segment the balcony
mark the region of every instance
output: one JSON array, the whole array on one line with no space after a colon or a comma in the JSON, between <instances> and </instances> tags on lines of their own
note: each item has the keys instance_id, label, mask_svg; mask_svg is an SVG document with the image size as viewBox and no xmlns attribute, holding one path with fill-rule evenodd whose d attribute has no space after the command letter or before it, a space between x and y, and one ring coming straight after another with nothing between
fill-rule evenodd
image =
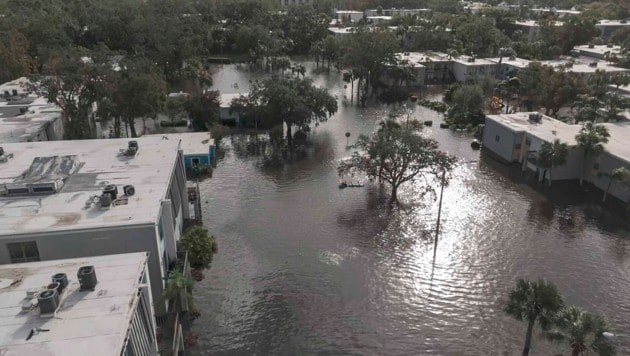
<instances>
[{"instance_id":1,"label":"balcony","mask_svg":"<svg viewBox=\"0 0 630 356\"><path fill-rule=\"evenodd\" d=\"M184 355L184 345L183 332L179 317L179 313L173 312L175 313L169 313L156 319L158 339L158 351L160 356L177 356Z\"/></svg>"}]
</instances>

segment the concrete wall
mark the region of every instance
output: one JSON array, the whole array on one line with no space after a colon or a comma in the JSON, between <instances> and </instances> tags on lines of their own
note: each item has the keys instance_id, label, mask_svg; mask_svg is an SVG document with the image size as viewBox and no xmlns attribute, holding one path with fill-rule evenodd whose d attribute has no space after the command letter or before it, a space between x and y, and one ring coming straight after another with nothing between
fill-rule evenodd
<instances>
[{"instance_id":1,"label":"concrete wall","mask_svg":"<svg viewBox=\"0 0 630 356\"><path fill-rule=\"evenodd\" d=\"M463 63L455 62L453 64L453 74L456 81L460 82L464 82L471 79L478 77L482 77L488 75L494 76L497 68L497 64L477 65L468 65Z\"/></svg>"},{"instance_id":2,"label":"concrete wall","mask_svg":"<svg viewBox=\"0 0 630 356\"><path fill-rule=\"evenodd\" d=\"M579 179L580 175L583 154L582 151L575 147L570 147L566 164L553 168L551 174L551 178L553 181L560 180L572 180ZM539 151L544 141L527 133L527 137L531 142L530 151ZM544 170L541 168L539 179L541 181ZM549 172L547 172L547 179L549 179Z\"/></svg>"},{"instance_id":3,"label":"concrete wall","mask_svg":"<svg viewBox=\"0 0 630 356\"><path fill-rule=\"evenodd\" d=\"M482 140L484 148L485 148L491 151L507 162L513 162L516 160L513 159L515 146L521 142L516 140L516 135L513 131L493 120L487 119L484 127Z\"/></svg>"},{"instance_id":4,"label":"concrete wall","mask_svg":"<svg viewBox=\"0 0 630 356\"><path fill-rule=\"evenodd\" d=\"M588 180L601 190L605 191L610 181L609 177L616 168L625 167L630 170L630 163L608 153L604 152L594 160L597 164L598 168L594 170L594 164L590 164L586 170L589 174ZM614 180L610 185L609 195L611 195L625 203L630 203L630 186Z\"/></svg>"}]
</instances>

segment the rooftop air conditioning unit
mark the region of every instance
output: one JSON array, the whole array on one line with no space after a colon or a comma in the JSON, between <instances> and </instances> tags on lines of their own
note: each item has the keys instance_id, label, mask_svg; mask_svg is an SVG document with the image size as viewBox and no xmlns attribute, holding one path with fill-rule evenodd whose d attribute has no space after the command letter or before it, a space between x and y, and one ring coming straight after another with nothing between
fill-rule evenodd
<instances>
[{"instance_id":1,"label":"rooftop air conditioning unit","mask_svg":"<svg viewBox=\"0 0 630 356\"><path fill-rule=\"evenodd\" d=\"M84 266L79 268L77 275L80 285L80 290L82 291L89 290L94 291L97 283L97 278L94 266Z\"/></svg>"},{"instance_id":2,"label":"rooftop air conditioning unit","mask_svg":"<svg viewBox=\"0 0 630 356\"><path fill-rule=\"evenodd\" d=\"M138 143L137 141L133 140L131 141L129 141L128 144L127 155L131 156L135 156L139 148Z\"/></svg>"},{"instance_id":3,"label":"rooftop air conditioning unit","mask_svg":"<svg viewBox=\"0 0 630 356\"><path fill-rule=\"evenodd\" d=\"M14 96L18 96L18 91L15 89L12 90L12 95Z\"/></svg>"},{"instance_id":4,"label":"rooftop air conditioning unit","mask_svg":"<svg viewBox=\"0 0 630 356\"><path fill-rule=\"evenodd\" d=\"M118 190L116 185L112 184L108 185L106 185L102 191L103 195L108 194L110 195L112 200L116 200L118 195Z\"/></svg>"},{"instance_id":5,"label":"rooftop air conditioning unit","mask_svg":"<svg viewBox=\"0 0 630 356\"><path fill-rule=\"evenodd\" d=\"M61 295L66 288L67 288L68 284L68 279L66 273L58 273L52 276L52 282L54 283L58 283L59 285L59 292Z\"/></svg>"},{"instance_id":6,"label":"rooftop air conditioning unit","mask_svg":"<svg viewBox=\"0 0 630 356\"><path fill-rule=\"evenodd\" d=\"M126 196L133 196L135 193L135 187L132 185L126 185L123 187L123 191Z\"/></svg>"},{"instance_id":7,"label":"rooftop air conditioning unit","mask_svg":"<svg viewBox=\"0 0 630 356\"><path fill-rule=\"evenodd\" d=\"M111 194L107 193L106 194L102 194L99 199L99 203L102 208L109 208L113 202Z\"/></svg>"},{"instance_id":8,"label":"rooftop air conditioning unit","mask_svg":"<svg viewBox=\"0 0 630 356\"><path fill-rule=\"evenodd\" d=\"M590 64L589 62L589 67L597 67L598 65L598 63L596 62L591 62Z\"/></svg>"},{"instance_id":9,"label":"rooftop air conditioning unit","mask_svg":"<svg viewBox=\"0 0 630 356\"><path fill-rule=\"evenodd\" d=\"M589 49L593 49L594 48L594 44L593 43L589 43L588 47Z\"/></svg>"},{"instance_id":10,"label":"rooftop air conditioning unit","mask_svg":"<svg viewBox=\"0 0 630 356\"><path fill-rule=\"evenodd\" d=\"M608 43L607 46L607 48L613 48L613 44L612 43Z\"/></svg>"},{"instance_id":11,"label":"rooftop air conditioning unit","mask_svg":"<svg viewBox=\"0 0 630 356\"><path fill-rule=\"evenodd\" d=\"M9 96L10 98L11 94L8 90L4 90L4 96L8 98Z\"/></svg>"},{"instance_id":12,"label":"rooftop air conditioning unit","mask_svg":"<svg viewBox=\"0 0 630 356\"><path fill-rule=\"evenodd\" d=\"M40 314L51 314L55 312L57 308L57 291L53 289L47 289L38 295L38 303L40 310Z\"/></svg>"}]
</instances>

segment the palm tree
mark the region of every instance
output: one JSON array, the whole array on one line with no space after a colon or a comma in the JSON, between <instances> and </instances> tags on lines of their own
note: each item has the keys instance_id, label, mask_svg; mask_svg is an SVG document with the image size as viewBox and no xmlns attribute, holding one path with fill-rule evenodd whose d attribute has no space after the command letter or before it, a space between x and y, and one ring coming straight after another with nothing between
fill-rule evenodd
<instances>
[{"instance_id":1,"label":"palm tree","mask_svg":"<svg viewBox=\"0 0 630 356\"><path fill-rule=\"evenodd\" d=\"M511 58L512 57L516 57L516 52L513 48L509 47L504 47L506 48L500 48L498 52L499 58L496 74L496 77L500 79L501 75L501 67L504 56L505 57Z\"/></svg>"},{"instance_id":2,"label":"palm tree","mask_svg":"<svg viewBox=\"0 0 630 356\"><path fill-rule=\"evenodd\" d=\"M509 109L510 99L520 92L523 85L521 81L518 77L513 77L503 81L498 84L499 91L506 97L505 103L506 101L506 114L509 114Z\"/></svg>"},{"instance_id":3,"label":"palm tree","mask_svg":"<svg viewBox=\"0 0 630 356\"><path fill-rule=\"evenodd\" d=\"M547 171L549 171L549 178L548 183L550 187L552 183L552 170L554 167L564 165L567 161L569 149L567 143L561 143L557 138L553 143L543 142L542 146L538 153L538 160L537 158L538 165L544 168L542 180L544 182Z\"/></svg>"},{"instance_id":4,"label":"palm tree","mask_svg":"<svg viewBox=\"0 0 630 356\"><path fill-rule=\"evenodd\" d=\"M627 182L630 186L630 170L629 170L624 167L620 167L618 168L613 170L611 174L606 176L609 176L609 182L603 196L603 200L601 201L605 202L607 197L608 193L613 181L620 181Z\"/></svg>"},{"instance_id":5,"label":"palm tree","mask_svg":"<svg viewBox=\"0 0 630 356\"><path fill-rule=\"evenodd\" d=\"M606 127L589 121L585 123L578 134L575 138L577 142L577 146L582 149L584 153L581 170L580 181L580 185L583 185L584 175L584 169L587 158L590 156L596 157L604 151L604 144L608 142L610 135Z\"/></svg>"},{"instance_id":6,"label":"palm tree","mask_svg":"<svg viewBox=\"0 0 630 356\"><path fill-rule=\"evenodd\" d=\"M576 100L573 104L571 108L572 110L576 109L577 112L574 116L576 122L580 122L589 121L596 122L600 116L599 110L604 106L604 103L596 97L582 94L578 95Z\"/></svg>"},{"instance_id":7,"label":"palm tree","mask_svg":"<svg viewBox=\"0 0 630 356\"><path fill-rule=\"evenodd\" d=\"M547 337L554 341L569 345L572 356L578 356L591 351L600 356L616 355L615 348L603 334L610 331L610 327L604 317L598 314L593 314L585 311L579 307L571 306L561 311L554 323L554 327L551 331L546 333Z\"/></svg>"},{"instance_id":8,"label":"palm tree","mask_svg":"<svg viewBox=\"0 0 630 356\"><path fill-rule=\"evenodd\" d=\"M534 327L537 321L543 330L548 330L558 311L562 309L564 302L556 286L552 283L543 279L539 279L536 281L531 281L523 279L519 279L515 287L510 293L508 302L504 310L507 314L518 320L527 322L527 331L522 355L525 356L529 355Z\"/></svg>"}]
</instances>

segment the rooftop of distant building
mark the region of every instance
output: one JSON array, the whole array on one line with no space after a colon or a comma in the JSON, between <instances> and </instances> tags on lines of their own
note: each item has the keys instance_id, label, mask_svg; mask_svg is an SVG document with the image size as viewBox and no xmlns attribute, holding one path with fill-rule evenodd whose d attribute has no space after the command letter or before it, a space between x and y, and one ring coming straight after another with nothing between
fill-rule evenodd
<instances>
[{"instance_id":1,"label":"rooftop of distant building","mask_svg":"<svg viewBox=\"0 0 630 356\"><path fill-rule=\"evenodd\" d=\"M125 344L125 339L138 302L138 288L147 259L147 253L132 253L127 254L5 265L0 266L0 353L4 356L45 355L73 356L94 355L120 355ZM68 287L62 293L60 304L54 317L40 316L39 308L26 309L23 305L28 305L33 297L28 294L41 290L51 283L52 276L58 273L65 273L68 278ZM94 266L98 282L95 291L80 291L77 272L81 266Z\"/></svg>"},{"instance_id":2,"label":"rooftop of distant building","mask_svg":"<svg viewBox=\"0 0 630 356\"><path fill-rule=\"evenodd\" d=\"M583 125L578 124L568 124L556 119L543 115L539 123L530 120L530 114L537 114L539 113L522 112L521 113L492 115L487 117L517 132L527 132L548 142L552 142L557 139L570 145L577 145L575 138ZM623 121L616 123L602 123L608 130L610 134L609 142L605 144L605 148L609 153L629 162L630 162L630 144L627 143L630 136L630 122Z\"/></svg>"},{"instance_id":3,"label":"rooftop of distant building","mask_svg":"<svg viewBox=\"0 0 630 356\"><path fill-rule=\"evenodd\" d=\"M581 45L579 46L575 46L574 49L582 53L589 54L595 54L601 56L605 55L607 53L611 53L618 54L622 51L620 46L604 45Z\"/></svg>"},{"instance_id":4,"label":"rooftop of distant building","mask_svg":"<svg viewBox=\"0 0 630 356\"><path fill-rule=\"evenodd\" d=\"M35 134L41 130L49 123L59 118L61 113L60 108L53 104L49 103L45 98L33 93L31 82L28 78L23 77L0 85L0 143L15 142L23 142L31 140Z\"/></svg>"},{"instance_id":5,"label":"rooftop of distant building","mask_svg":"<svg viewBox=\"0 0 630 356\"><path fill-rule=\"evenodd\" d=\"M166 140L171 140L179 142L180 149L182 149L185 155L189 155L208 154L209 150L209 146L214 145L214 140L211 136L210 132L187 132L183 133L173 133L149 135L145 135L144 137L158 136Z\"/></svg>"},{"instance_id":6,"label":"rooftop of distant building","mask_svg":"<svg viewBox=\"0 0 630 356\"><path fill-rule=\"evenodd\" d=\"M519 26L530 27L539 27L540 25L541 24L537 21L533 20L526 20L522 21L515 21L514 24ZM554 26L563 26L565 22L558 21L554 21L550 23Z\"/></svg>"},{"instance_id":7,"label":"rooftop of distant building","mask_svg":"<svg viewBox=\"0 0 630 356\"><path fill-rule=\"evenodd\" d=\"M596 26L630 26L630 22L626 20L599 20Z\"/></svg>"},{"instance_id":8,"label":"rooftop of distant building","mask_svg":"<svg viewBox=\"0 0 630 356\"><path fill-rule=\"evenodd\" d=\"M159 136L137 137L138 149L134 156L128 155L129 139L107 139L16 143L2 144L5 162L0 162L0 235L71 230L77 229L144 224L155 224L159 213L161 201L167 194L179 147L179 140L166 140ZM104 187L113 184L118 187L118 197L110 208L100 208L98 201ZM123 196L123 185L133 185L136 193L130 197Z\"/></svg>"}]
</instances>

